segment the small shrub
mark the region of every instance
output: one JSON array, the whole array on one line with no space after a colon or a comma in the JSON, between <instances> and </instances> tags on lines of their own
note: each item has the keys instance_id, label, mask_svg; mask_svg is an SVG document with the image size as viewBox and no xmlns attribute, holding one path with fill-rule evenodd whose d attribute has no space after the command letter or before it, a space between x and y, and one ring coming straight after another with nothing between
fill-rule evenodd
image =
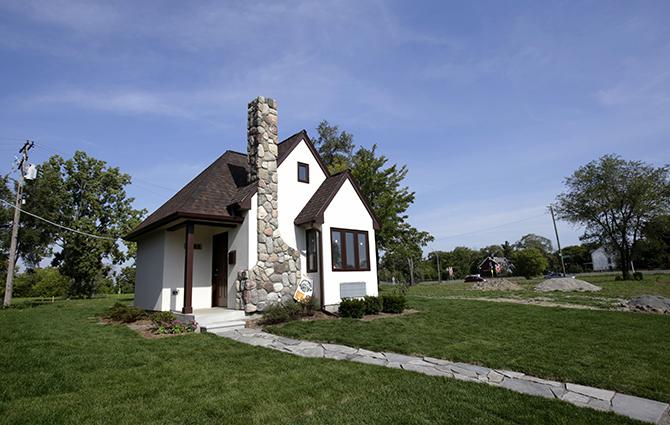
<instances>
[{"instance_id":1,"label":"small shrub","mask_svg":"<svg viewBox=\"0 0 670 425\"><path fill-rule=\"evenodd\" d=\"M318 306L315 299L311 298L309 300L298 302L278 303L271 306L264 310L260 323L266 325L282 323L299 319L303 317L313 316L318 309Z\"/></svg>"},{"instance_id":2,"label":"small shrub","mask_svg":"<svg viewBox=\"0 0 670 425\"><path fill-rule=\"evenodd\" d=\"M375 315L379 313L382 309L383 305L382 304L382 299L379 297L369 296L364 297L365 307L365 315Z\"/></svg>"},{"instance_id":3,"label":"small shrub","mask_svg":"<svg viewBox=\"0 0 670 425\"><path fill-rule=\"evenodd\" d=\"M179 334L193 332L197 329L197 323L194 321L185 322L181 322L175 319L171 322L163 322L159 325L154 328L154 331L158 334Z\"/></svg>"},{"instance_id":4,"label":"small shrub","mask_svg":"<svg viewBox=\"0 0 670 425\"><path fill-rule=\"evenodd\" d=\"M301 311L300 312L300 316L313 316L319 309L319 305L315 299L312 297L304 301L296 303L300 306Z\"/></svg>"},{"instance_id":5,"label":"small shrub","mask_svg":"<svg viewBox=\"0 0 670 425\"><path fill-rule=\"evenodd\" d=\"M640 281L642 281L644 278L644 276L642 272L634 272L632 276L633 278L633 280Z\"/></svg>"},{"instance_id":6,"label":"small shrub","mask_svg":"<svg viewBox=\"0 0 670 425\"><path fill-rule=\"evenodd\" d=\"M614 280L617 281L624 281L624 279L622 275L616 275Z\"/></svg>"},{"instance_id":7,"label":"small shrub","mask_svg":"<svg viewBox=\"0 0 670 425\"><path fill-rule=\"evenodd\" d=\"M292 320L293 315L296 314L292 310L292 308L287 305L281 304L274 304L266 309L263 313L263 317L261 320L261 324L274 324L283 323Z\"/></svg>"},{"instance_id":8,"label":"small shrub","mask_svg":"<svg viewBox=\"0 0 670 425\"><path fill-rule=\"evenodd\" d=\"M117 302L113 306L108 309L105 317L112 320L121 322L126 323L131 323L146 318L146 312L142 309L132 306Z\"/></svg>"},{"instance_id":9,"label":"small shrub","mask_svg":"<svg viewBox=\"0 0 670 425\"><path fill-rule=\"evenodd\" d=\"M402 313L407 305L407 301L405 295L395 294L390 294L382 296L382 311L386 313Z\"/></svg>"},{"instance_id":10,"label":"small shrub","mask_svg":"<svg viewBox=\"0 0 670 425\"><path fill-rule=\"evenodd\" d=\"M366 302L361 299L343 299L340 304L338 311L341 317L354 318L361 318L364 316L366 309Z\"/></svg>"},{"instance_id":11,"label":"small shrub","mask_svg":"<svg viewBox=\"0 0 670 425\"><path fill-rule=\"evenodd\" d=\"M162 311L151 314L150 318L153 324L157 327L164 325L170 324L176 320L175 316L172 312L168 311Z\"/></svg>"}]
</instances>

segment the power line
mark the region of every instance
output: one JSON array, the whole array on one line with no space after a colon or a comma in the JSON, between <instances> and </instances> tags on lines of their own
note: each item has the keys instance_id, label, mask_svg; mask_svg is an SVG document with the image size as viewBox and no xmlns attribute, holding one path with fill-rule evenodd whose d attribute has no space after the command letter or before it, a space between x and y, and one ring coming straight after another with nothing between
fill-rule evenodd
<instances>
[{"instance_id":1,"label":"power line","mask_svg":"<svg viewBox=\"0 0 670 425\"><path fill-rule=\"evenodd\" d=\"M487 228L459 234L445 236L434 239L437 240L441 240L465 236L489 231L515 224L524 222L541 217L544 217L547 213L546 211L542 214L538 215L511 222L506 223L499 225Z\"/></svg>"},{"instance_id":2,"label":"power line","mask_svg":"<svg viewBox=\"0 0 670 425\"><path fill-rule=\"evenodd\" d=\"M0 201L9 206L16 209L22 213L26 214L33 217L43 221L54 226L76 233L81 234L81 235L98 239L115 241L121 238L119 237L110 237L91 234L59 224L45 218L44 218L20 208L1 198Z\"/></svg>"}]
</instances>

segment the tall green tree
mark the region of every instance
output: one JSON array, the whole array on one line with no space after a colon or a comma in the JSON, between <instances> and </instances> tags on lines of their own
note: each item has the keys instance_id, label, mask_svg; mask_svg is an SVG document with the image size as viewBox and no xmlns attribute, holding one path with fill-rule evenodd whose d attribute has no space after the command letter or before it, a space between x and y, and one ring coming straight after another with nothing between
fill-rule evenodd
<instances>
[{"instance_id":1,"label":"tall green tree","mask_svg":"<svg viewBox=\"0 0 670 425\"><path fill-rule=\"evenodd\" d=\"M515 252L512 259L515 266L515 273L528 279L541 274L548 268L548 262L544 254L539 249L530 247L522 249Z\"/></svg>"},{"instance_id":2,"label":"tall green tree","mask_svg":"<svg viewBox=\"0 0 670 425\"><path fill-rule=\"evenodd\" d=\"M332 173L340 172L351 168L351 161L354 149L353 135L345 131L340 131L338 125L331 125L328 121L324 120L319 123L317 129L318 137L315 143L323 160L327 164L328 170Z\"/></svg>"},{"instance_id":3,"label":"tall green tree","mask_svg":"<svg viewBox=\"0 0 670 425\"><path fill-rule=\"evenodd\" d=\"M646 268L670 268L670 215L663 215L650 220L644 227L642 231L643 239L639 241L634 254L636 264Z\"/></svg>"},{"instance_id":4,"label":"tall green tree","mask_svg":"<svg viewBox=\"0 0 670 425\"><path fill-rule=\"evenodd\" d=\"M408 171L407 167L389 163L388 158L377 153L377 145L373 145L371 149L359 147L354 154L353 136L326 121L322 121L317 128L319 136L316 143L323 159L331 172L337 172L350 169L362 192L380 222L380 228L376 233L377 257L382 252L389 257L383 264L392 266L393 270L400 271L411 280L412 274L410 270L421 262L423 249L433 238L428 232L418 230L408 223L407 209L414 202L415 194L403 183Z\"/></svg>"},{"instance_id":5,"label":"tall green tree","mask_svg":"<svg viewBox=\"0 0 670 425\"><path fill-rule=\"evenodd\" d=\"M101 237L97 238L60 228L50 229L54 234L53 241L58 248L53 258L53 264L59 268L60 273L70 279L69 295L89 297L95 293L100 271L106 269L109 264L121 264L127 257L121 247L118 237L130 231L139 221L144 211L132 208L133 199L127 196L125 188L130 182L130 176L122 173L118 168L108 166L105 162L89 156L81 151L77 151L71 159L65 160L58 156L52 157L43 165L38 184L45 190L50 189L51 196L58 200L58 204L53 206L53 221L67 227ZM50 226L42 223L41 227L46 230Z\"/></svg>"},{"instance_id":6,"label":"tall green tree","mask_svg":"<svg viewBox=\"0 0 670 425\"><path fill-rule=\"evenodd\" d=\"M629 278L632 255L645 225L655 218L670 211L670 166L657 167L638 161L627 161L615 155L606 155L579 168L564 181L568 189L557 197L557 210L559 217L573 223L582 224L586 229L583 240L602 242L617 251L624 280Z\"/></svg>"},{"instance_id":7,"label":"tall green tree","mask_svg":"<svg viewBox=\"0 0 670 425\"><path fill-rule=\"evenodd\" d=\"M553 252L553 248L551 240L545 237L531 233L525 235L518 241L513 244L514 248L517 249L535 248L546 254Z\"/></svg>"}]
</instances>

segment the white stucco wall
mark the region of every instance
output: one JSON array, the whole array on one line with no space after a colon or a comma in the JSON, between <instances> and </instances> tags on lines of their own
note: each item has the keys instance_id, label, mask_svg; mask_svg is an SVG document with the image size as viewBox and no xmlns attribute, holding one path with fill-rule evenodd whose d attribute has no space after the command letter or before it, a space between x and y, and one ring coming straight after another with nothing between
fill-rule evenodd
<instances>
[{"instance_id":1,"label":"white stucco wall","mask_svg":"<svg viewBox=\"0 0 670 425\"><path fill-rule=\"evenodd\" d=\"M141 238L138 242L136 261L136 277L134 305L141 308L149 310L162 310L162 277L164 254L164 232L153 232Z\"/></svg>"},{"instance_id":2,"label":"white stucco wall","mask_svg":"<svg viewBox=\"0 0 670 425\"><path fill-rule=\"evenodd\" d=\"M165 264L163 272L163 297L162 310L180 311L183 307L184 294L183 290L185 254L184 248L185 242L185 229L181 229L171 232L166 232L165 255ZM201 244L201 249L194 249L192 308L211 308L211 298L212 238L215 233L221 233L224 229L213 227L196 225L194 231L194 244ZM173 295L173 290L178 290L178 294Z\"/></svg>"},{"instance_id":3,"label":"white stucco wall","mask_svg":"<svg viewBox=\"0 0 670 425\"><path fill-rule=\"evenodd\" d=\"M324 301L326 305L336 304L340 302L340 283L347 282L366 282L366 295L377 296L378 292L375 234L372 219L349 180L347 179L324 213L323 235ZM370 271L332 271L332 265L330 228L342 228L356 230L368 231L369 241Z\"/></svg>"},{"instance_id":4,"label":"white stucco wall","mask_svg":"<svg viewBox=\"0 0 670 425\"><path fill-rule=\"evenodd\" d=\"M135 306L152 310L179 311L183 308L184 291L185 228L174 231L158 230L149 234L138 241L136 293L135 298ZM195 309L211 307L212 287L212 259L213 238L216 234L228 232L228 251L236 250L236 264L228 266L228 308L235 308L235 281L239 270L248 269L251 250L250 244L249 214L241 225L231 229L196 224L194 231L194 242L202 247L194 250L192 307ZM256 253L254 244L253 253L255 259ZM255 229L253 232L255 241Z\"/></svg>"},{"instance_id":5,"label":"white stucco wall","mask_svg":"<svg viewBox=\"0 0 670 425\"><path fill-rule=\"evenodd\" d=\"M278 220L280 233L284 241L290 246L296 249L301 253L300 264L301 273L313 280L315 291L314 296L319 298L319 273L306 273L307 266L306 259L306 236L305 229L294 225L295 218L327 177L309 148L306 141L302 140L282 163L278 169ZM309 183L298 182L298 162L309 164Z\"/></svg>"},{"instance_id":6,"label":"white stucco wall","mask_svg":"<svg viewBox=\"0 0 670 425\"><path fill-rule=\"evenodd\" d=\"M306 259L305 255L306 245L304 229L294 225L295 218L307 203L314 193L321 185L326 177L318 162L303 139L282 163L278 169L278 220L280 233L283 239L288 245L297 249L302 253L301 260L301 271L306 270ZM297 178L298 161L309 165L309 183L299 182Z\"/></svg>"}]
</instances>

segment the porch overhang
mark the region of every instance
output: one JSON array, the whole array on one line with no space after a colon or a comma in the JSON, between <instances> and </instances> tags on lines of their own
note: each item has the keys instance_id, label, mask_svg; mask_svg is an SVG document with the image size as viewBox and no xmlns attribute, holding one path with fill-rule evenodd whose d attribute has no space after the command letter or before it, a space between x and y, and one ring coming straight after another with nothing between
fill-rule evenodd
<instances>
[{"instance_id":1,"label":"porch overhang","mask_svg":"<svg viewBox=\"0 0 670 425\"><path fill-rule=\"evenodd\" d=\"M243 222L244 218L240 217L207 214L187 212L181 212L177 211L144 227L140 227L123 237L125 241L135 241L143 235L150 232L164 227L168 230L176 230L184 226L188 223L213 226L226 227L235 227Z\"/></svg>"}]
</instances>

